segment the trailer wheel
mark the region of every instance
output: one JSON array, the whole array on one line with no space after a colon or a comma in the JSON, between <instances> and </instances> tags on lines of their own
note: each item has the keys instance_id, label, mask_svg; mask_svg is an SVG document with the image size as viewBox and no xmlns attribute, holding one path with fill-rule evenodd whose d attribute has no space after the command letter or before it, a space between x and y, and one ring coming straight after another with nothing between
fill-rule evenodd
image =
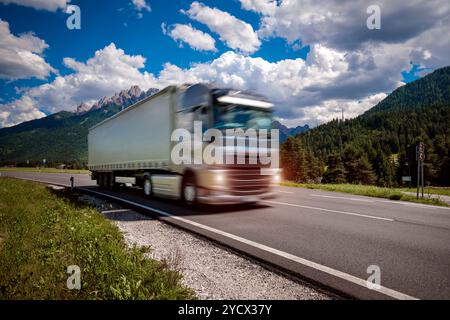
<instances>
[{"instance_id":1,"label":"trailer wheel","mask_svg":"<svg viewBox=\"0 0 450 320\"><path fill-rule=\"evenodd\" d=\"M113 173L107 173L106 176L107 176L107 180L105 181L107 181L106 186L108 190L113 190L114 188L114 184L115 184L114 180L114 176Z\"/></svg>"},{"instance_id":2,"label":"trailer wheel","mask_svg":"<svg viewBox=\"0 0 450 320\"><path fill-rule=\"evenodd\" d=\"M148 174L146 177L145 175L143 182L143 186L144 194L148 197L152 196L153 194L153 187L152 183L151 178Z\"/></svg>"},{"instance_id":3,"label":"trailer wheel","mask_svg":"<svg viewBox=\"0 0 450 320\"><path fill-rule=\"evenodd\" d=\"M99 176L99 186L100 188L104 188L105 184L105 175L104 173L100 173Z\"/></svg>"},{"instance_id":4,"label":"trailer wheel","mask_svg":"<svg viewBox=\"0 0 450 320\"><path fill-rule=\"evenodd\" d=\"M182 187L182 192L181 196L184 203L189 206L193 206L197 204L197 199L198 193L195 176L192 174L188 174L190 175L186 176L183 182Z\"/></svg>"}]
</instances>

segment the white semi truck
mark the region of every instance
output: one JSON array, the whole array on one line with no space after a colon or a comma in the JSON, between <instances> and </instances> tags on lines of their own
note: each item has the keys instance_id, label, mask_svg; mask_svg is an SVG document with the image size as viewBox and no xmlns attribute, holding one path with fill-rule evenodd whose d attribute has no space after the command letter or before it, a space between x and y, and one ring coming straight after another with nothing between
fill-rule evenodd
<instances>
[{"instance_id":1,"label":"white semi truck","mask_svg":"<svg viewBox=\"0 0 450 320\"><path fill-rule=\"evenodd\" d=\"M192 133L195 121L202 121L202 131L212 128L223 131L233 128L270 129L272 118L272 104L260 96L236 90L219 88L203 84L170 86L149 97L144 99L90 128L88 136L88 165L93 180L102 188L111 189L121 185L141 187L146 196L160 196L183 200L187 204L203 203L214 204L229 204L253 202L274 197L273 186L279 179L278 169L268 169L266 164L235 163L227 164L193 164L187 163L175 164L171 156L172 150L177 141L172 141L172 134L176 128L184 128ZM243 156L247 160L252 149L247 145L243 148L232 148L235 156ZM268 152L279 152L272 147L269 135L267 143ZM229 156L230 150L224 147L223 151L225 156Z\"/></svg>"}]
</instances>

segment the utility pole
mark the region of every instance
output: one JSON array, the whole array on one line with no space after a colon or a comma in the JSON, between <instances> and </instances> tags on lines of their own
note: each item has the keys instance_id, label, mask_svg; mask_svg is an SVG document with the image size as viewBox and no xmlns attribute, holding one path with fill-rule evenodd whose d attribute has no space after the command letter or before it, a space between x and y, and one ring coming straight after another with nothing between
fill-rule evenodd
<instances>
[{"instance_id":1,"label":"utility pole","mask_svg":"<svg viewBox=\"0 0 450 320\"><path fill-rule=\"evenodd\" d=\"M423 142L419 142L419 144L416 148L416 152L417 168L417 199L419 199L419 195L420 185L421 187L421 193L422 199L424 196L424 172L423 163L425 159L425 145Z\"/></svg>"},{"instance_id":2,"label":"utility pole","mask_svg":"<svg viewBox=\"0 0 450 320\"><path fill-rule=\"evenodd\" d=\"M419 148L420 147L416 146L416 152L417 170L417 197L415 198L419 199L419 195L420 177L420 165L419 152Z\"/></svg>"}]
</instances>

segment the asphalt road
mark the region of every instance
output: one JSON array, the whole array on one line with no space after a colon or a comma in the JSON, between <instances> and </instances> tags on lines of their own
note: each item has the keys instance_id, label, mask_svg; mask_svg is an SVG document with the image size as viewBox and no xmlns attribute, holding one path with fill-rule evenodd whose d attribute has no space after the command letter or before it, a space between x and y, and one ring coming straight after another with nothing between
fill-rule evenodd
<instances>
[{"instance_id":1,"label":"asphalt road","mask_svg":"<svg viewBox=\"0 0 450 320\"><path fill-rule=\"evenodd\" d=\"M450 299L450 208L440 207L308 189L279 187L277 199L252 206L236 206L194 210L189 210L172 201L143 198L139 190L104 191L97 188L87 175L79 175L15 172L1 173L5 175L51 183L69 185L69 176L75 176L75 186L98 195L106 195L125 204L159 215L162 219L201 234L263 260L359 298L391 298ZM364 282L369 276L367 268L372 265L379 266L381 273L381 289L369 291Z\"/></svg>"}]
</instances>

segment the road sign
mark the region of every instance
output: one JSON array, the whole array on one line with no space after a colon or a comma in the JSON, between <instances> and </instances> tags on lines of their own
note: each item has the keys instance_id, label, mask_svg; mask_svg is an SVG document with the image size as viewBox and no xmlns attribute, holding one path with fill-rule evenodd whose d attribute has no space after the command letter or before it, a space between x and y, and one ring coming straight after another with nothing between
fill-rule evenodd
<instances>
[{"instance_id":1,"label":"road sign","mask_svg":"<svg viewBox=\"0 0 450 320\"><path fill-rule=\"evenodd\" d=\"M402 181L404 182L408 182L412 181L411 176L402 176Z\"/></svg>"},{"instance_id":2,"label":"road sign","mask_svg":"<svg viewBox=\"0 0 450 320\"><path fill-rule=\"evenodd\" d=\"M425 144L422 142L420 142L419 145L419 159L422 161L426 160L425 159Z\"/></svg>"}]
</instances>

